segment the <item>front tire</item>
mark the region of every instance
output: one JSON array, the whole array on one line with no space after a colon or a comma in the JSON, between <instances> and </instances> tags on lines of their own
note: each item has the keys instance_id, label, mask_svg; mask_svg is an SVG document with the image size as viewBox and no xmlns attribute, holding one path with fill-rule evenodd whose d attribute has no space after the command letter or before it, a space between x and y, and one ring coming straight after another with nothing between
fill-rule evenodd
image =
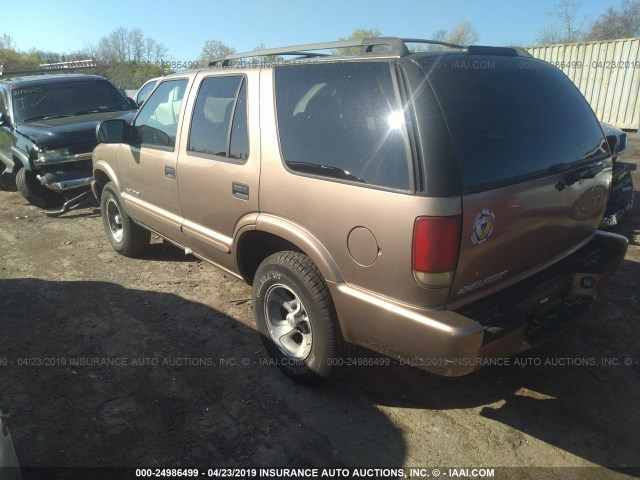
<instances>
[{"instance_id":1,"label":"front tire","mask_svg":"<svg viewBox=\"0 0 640 480\"><path fill-rule=\"evenodd\" d=\"M61 206L64 202L64 195L53 191L41 184L34 172L29 171L25 168L21 168L16 175L16 186L24 198L30 203L38 207L45 209L52 209Z\"/></svg>"},{"instance_id":2,"label":"front tire","mask_svg":"<svg viewBox=\"0 0 640 480\"><path fill-rule=\"evenodd\" d=\"M114 187L112 183L108 183L103 189L101 197L101 209L104 228L110 243L117 252L128 257L134 257L139 255L145 251L148 247L150 242L150 232L137 224L128 216L121 203Z\"/></svg>"},{"instance_id":3,"label":"front tire","mask_svg":"<svg viewBox=\"0 0 640 480\"><path fill-rule=\"evenodd\" d=\"M266 349L277 365L287 375L302 384L317 384L341 374L347 362L351 346L343 340L336 312L329 290L315 264L306 255L288 250L271 255L263 261L256 272L253 288L253 306L258 330Z\"/></svg>"}]
</instances>

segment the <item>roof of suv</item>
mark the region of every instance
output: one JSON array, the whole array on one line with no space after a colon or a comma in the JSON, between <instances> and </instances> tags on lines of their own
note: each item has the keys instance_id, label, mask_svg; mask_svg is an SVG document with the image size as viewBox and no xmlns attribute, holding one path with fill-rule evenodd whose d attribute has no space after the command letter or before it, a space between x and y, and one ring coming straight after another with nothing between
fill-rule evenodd
<instances>
[{"instance_id":1,"label":"roof of suv","mask_svg":"<svg viewBox=\"0 0 640 480\"><path fill-rule=\"evenodd\" d=\"M465 46L435 40L392 37L373 37L361 39L299 45L267 49L241 53L235 53L216 58L209 63L209 67L223 67L230 66L230 62L247 58L271 56L294 56L296 60L330 60L379 57L395 58L418 54L423 55L441 55L447 53L462 53L480 55L522 56L531 56L527 51L519 47ZM359 54L344 56L334 54L336 49L358 49L362 50ZM428 45L433 50L411 50L407 44ZM328 51L332 53L324 53Z\"/></svg>"}]
</instances>

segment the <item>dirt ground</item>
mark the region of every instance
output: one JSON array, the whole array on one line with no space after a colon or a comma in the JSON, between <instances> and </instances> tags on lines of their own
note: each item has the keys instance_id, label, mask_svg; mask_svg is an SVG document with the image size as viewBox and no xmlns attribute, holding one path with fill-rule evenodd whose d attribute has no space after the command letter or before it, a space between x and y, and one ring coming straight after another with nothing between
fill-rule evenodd
<instances>
[{"instance_id":1,"label":"dirt ground","mask_svg":"<svg viewBox=\"0 0 640 480\"><path fill-rule=\"evenodd\" d=\"M636 199L634 209L614 231L627 237L631 246L622 266L608 283L595 307L566 333L506 366L486 368L463 378L444 378L396 364L386 367L359 367L341 381L314 389L297 386L269 364L253 322L250 287L219 270L155 239L153 247L142 259L127 259L115 253L105 237L99 213L88 208L51 219L13 192L0 192L0 407L6 415L21 465L35 467L93 466L172 467L440 467L564 467L558 471L530 468L517 469L517 478L562 478L572 472L580 478L628 478L634 474L625 468L640 465L640 172L635 170ZM633 135L624 161L640 165L640 135ZM565 467L600 467L574 471Z\"/></svg>"}]
</instances>

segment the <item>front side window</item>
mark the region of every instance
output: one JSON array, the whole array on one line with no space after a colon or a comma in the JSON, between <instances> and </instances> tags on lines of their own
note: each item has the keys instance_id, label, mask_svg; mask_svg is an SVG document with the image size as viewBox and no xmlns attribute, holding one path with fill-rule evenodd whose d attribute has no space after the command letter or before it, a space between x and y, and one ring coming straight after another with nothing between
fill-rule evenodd
<instances>
[{"instance_id":1,"label":"front side window","mask_svg":"<svg viewBox=\"0 0 640 480\"><path fill-rule=\"evenodd\" d=\"M188 150L194 154L224 157L235 160L245 161L249 154L246 102L246 80L241 76L221 76L205 78L200 87L194 109L189 137Z\"/></svg>"},{"instance_id":2,"label":"front side window","mask_svg":"<svg viewBox=\"0 0 640 480\"><path fill-rule=\"evenodd\" d=\"M291 65L276 68L275 76L277 113L281 150L286 165L293 171L388 188L406 190L410 188L407 150L404 129L404 115L394 87L392 72L388 62L345 62L308 65Z\"/></svg>"},{"instance_id":3,"label":"front side window","mask_svg":"<svg viewBox=\"0 0 640 480\"><path fill-rule=\"evenodd\" d=\"M163 81L146 101L135 121L132 141L133 145L143 145L171 149L175 148L175 144L179 115L188 80L184 79Z\"/></svg>"}]
</instances>

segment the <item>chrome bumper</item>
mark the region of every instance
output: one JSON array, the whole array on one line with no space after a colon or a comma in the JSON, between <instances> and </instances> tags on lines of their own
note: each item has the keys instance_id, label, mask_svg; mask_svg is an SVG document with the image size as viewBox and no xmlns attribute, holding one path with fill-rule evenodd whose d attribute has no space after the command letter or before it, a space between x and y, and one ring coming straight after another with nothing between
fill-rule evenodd
<instances>
[{"instance_id":1,"label":"chrome bumper","mask_svg":"<svg viewBox=\"0 0 640 480\"><path fill-rule=\"evenodd\" d=\"M81 178L54 182L49 183L45 185L45 186L54 191L58 192L62 192L73 189L88 186L90 186L93 179L93 177L85 177Z\"/></svg>"},{"instance_id":2,"label":"chrome bumper","mask_svg":"<svg viewBox=\"0 0 640 480\"><path fill-rule=\"evenodd\" d=\"M92 152L83 153L72 155L65 155L61 156L44 158L45 157L39 157L34 160L33 163L36 166L42 166L67 163L82 161L91 160L92 156Z\"/></svg>"}]
</instances>

